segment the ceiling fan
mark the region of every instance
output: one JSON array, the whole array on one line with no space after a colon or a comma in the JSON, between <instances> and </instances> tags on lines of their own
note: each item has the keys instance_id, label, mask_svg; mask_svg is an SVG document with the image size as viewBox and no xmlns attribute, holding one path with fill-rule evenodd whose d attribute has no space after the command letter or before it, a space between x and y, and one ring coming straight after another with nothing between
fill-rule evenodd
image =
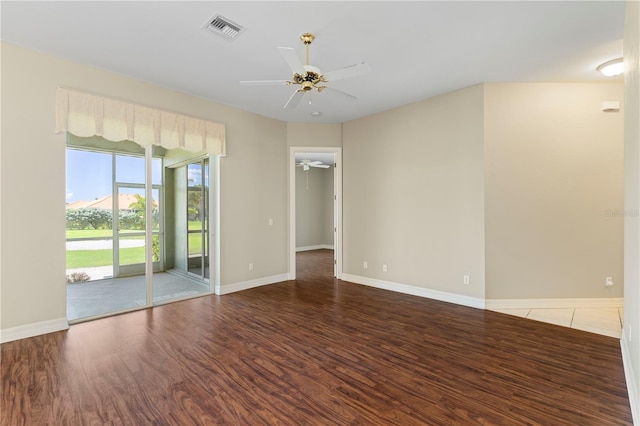
<instances>
[{"instance_id":1,"label":"ceiling fan","mask_svg":"<svg viewBox=\"0 0 640 426\"><path fill-rule=\"evenodd\" d=\"M294 48L284 47L278 47L279 52L287 64L291 67L293 74L291 80L273 80L243 81L239 82L244 85L295 85L299 86L284 105L283 109L294 108L298 104L304 95L315 89L319 93L325 91L334 93L351 100L356 100L356 97L340 90L329 87L323 84L343 79L357 77L369 72L370 68L368 64L364 62L359 63L339 69L323 73L316 67L309 64L309 47L316 37L310 33L305 33L300 36L301 40L306 47L306 64L302 64L301 60L296 56Z\"/></svg>"},{"instance_id":2,"label":"ceiling fan","mask_svg":"<svg viewBox=\"0 0 640 426\"><path fill-rule=\"evenodd\" d=\"M296 167L302 167L304 171L309 171L311 167L318 168L329 168L332 166L325 164L324 165L321 161L301 160L300 162L296 163Z\"/></svg>"}]
</instances>

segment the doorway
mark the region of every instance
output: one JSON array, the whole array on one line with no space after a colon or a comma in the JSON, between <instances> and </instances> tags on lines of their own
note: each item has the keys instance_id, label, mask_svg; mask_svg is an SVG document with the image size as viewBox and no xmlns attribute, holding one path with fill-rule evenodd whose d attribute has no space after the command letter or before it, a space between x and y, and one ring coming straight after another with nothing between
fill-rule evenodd
<instances>
[{"instance_id":1,"label":"doorway","mask_svg":"<svg viewBox=\"0 0 640 426\"><path fill-rule=\"evenodd\" d=\"M297 257L298 249L307 250L333 248L333 276L339 279L342 275L342 185L341 148L291 147L289 159L289 201L290 205L289 220L289 280L296 280ZM328 220L332 244L309 242L313 239L300 243L298 233L305 232L298 228L297 209L297 199L305 194L297 194L301 185L314 184L318 185L319 179L313 179L311 173L316 173L312 169L319 169L324 167L314 167L309 164L315 161L330 166L331 180L329 212L324 215ZM303 182L297 182L296 175L305 173ZM316 157L323 160L314 159Z\"/></svg>"}]
</instances>

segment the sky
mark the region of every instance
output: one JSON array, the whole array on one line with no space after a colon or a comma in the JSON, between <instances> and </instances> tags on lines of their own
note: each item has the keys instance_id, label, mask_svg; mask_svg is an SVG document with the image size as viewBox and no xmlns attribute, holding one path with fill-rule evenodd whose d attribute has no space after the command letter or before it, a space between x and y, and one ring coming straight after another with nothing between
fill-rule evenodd
<instances>
[{"instance_id":1,"label":"sky","mask_svg":"<svg viewBox=\"0 0 640 426\"><path fill-rule=\"evenodd\" d=\"M66 171L67 175L66 188L66 202L94 200L112 194L112 154L71 149L67 149L67 156ZM145 171L144 164L144 157L137 157L121 155L116 155L117 182L144 184ZM153 159L153 170L154 184L161 184L161 159Z\"/></svg>"}]
</instances>

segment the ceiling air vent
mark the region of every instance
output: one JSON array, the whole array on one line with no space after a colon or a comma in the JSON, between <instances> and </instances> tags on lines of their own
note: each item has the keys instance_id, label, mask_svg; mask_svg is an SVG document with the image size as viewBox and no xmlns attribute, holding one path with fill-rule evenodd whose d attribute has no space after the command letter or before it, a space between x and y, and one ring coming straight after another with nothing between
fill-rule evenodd
<instances>
[{"instance_id":1,"label":"ceiling air vent","mask_svg":"<svg viewBox=\"0 0 640 426\"><path fill-rule=\"evenodd\" d=\"M233 40L239 36L244 30L244 28L230 20L216 13L202 26L212 32L228 40Z\"/></svg>"}]
</instances>

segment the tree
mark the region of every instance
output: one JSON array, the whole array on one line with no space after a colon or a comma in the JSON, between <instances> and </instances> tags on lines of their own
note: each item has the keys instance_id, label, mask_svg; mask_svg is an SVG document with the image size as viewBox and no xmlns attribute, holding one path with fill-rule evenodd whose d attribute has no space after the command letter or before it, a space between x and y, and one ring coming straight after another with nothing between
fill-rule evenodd
<instances>
[{"instance_id":1,"label":"tree","mask_svg":"<svg viewBox=\"0 0 640 426\"><path fill-rule=\"evenodd\" d=\"M133 202L129 205L129 209L142 215L143 219L146 212L146 198L142 196L139 194L134 194L136 201Z\"/></svg>"},{"instance_id":2,"label":"tree","mask_svg":"<svg viewBox=\"0 0 640 426\"><path fill-rule=\"evenodd\" d=\"M187 206L188 210L189 220L200 220L201 202L201 197L202 191L198 190L194 190L190 188L187 195ZM199 188L198 186L194 188Z\"/></svg>"},{"instance_id":3,"label":"tree","mask_svg":"<svg viewBox=\"0 0 640 426\"><path fill-rule=\"evenodd\" d=\"M143 229L144 227L146 217L146 198L138 194L134 194L136 201L132 202L129 206L129 210L139 218L136 222L136 229ZM159 211L156 203L153 199L152 210L152 217L154 228L156 227L159 222Z\"/></svg>"},{"instance_id":4,"label":"tree","mask_svg":"<svg viewBox=\"0 0 640 426\"><path fill-rule=\"evenodd\" d=\"M136 200L129 205L130 210L129 215L135 215L138 219L136 226L140 229L144 229L146 210L146 198L138 194L133 194ZM158 235L152 235L152 255L153 261L158 261L160 257L159 239ZM155 224L159 220L157 207L155 201L153 201L153 207L152 216ZM121 219L125 218L128 214L122 215L121 213Z\"/></svg>"}]
</instances>

